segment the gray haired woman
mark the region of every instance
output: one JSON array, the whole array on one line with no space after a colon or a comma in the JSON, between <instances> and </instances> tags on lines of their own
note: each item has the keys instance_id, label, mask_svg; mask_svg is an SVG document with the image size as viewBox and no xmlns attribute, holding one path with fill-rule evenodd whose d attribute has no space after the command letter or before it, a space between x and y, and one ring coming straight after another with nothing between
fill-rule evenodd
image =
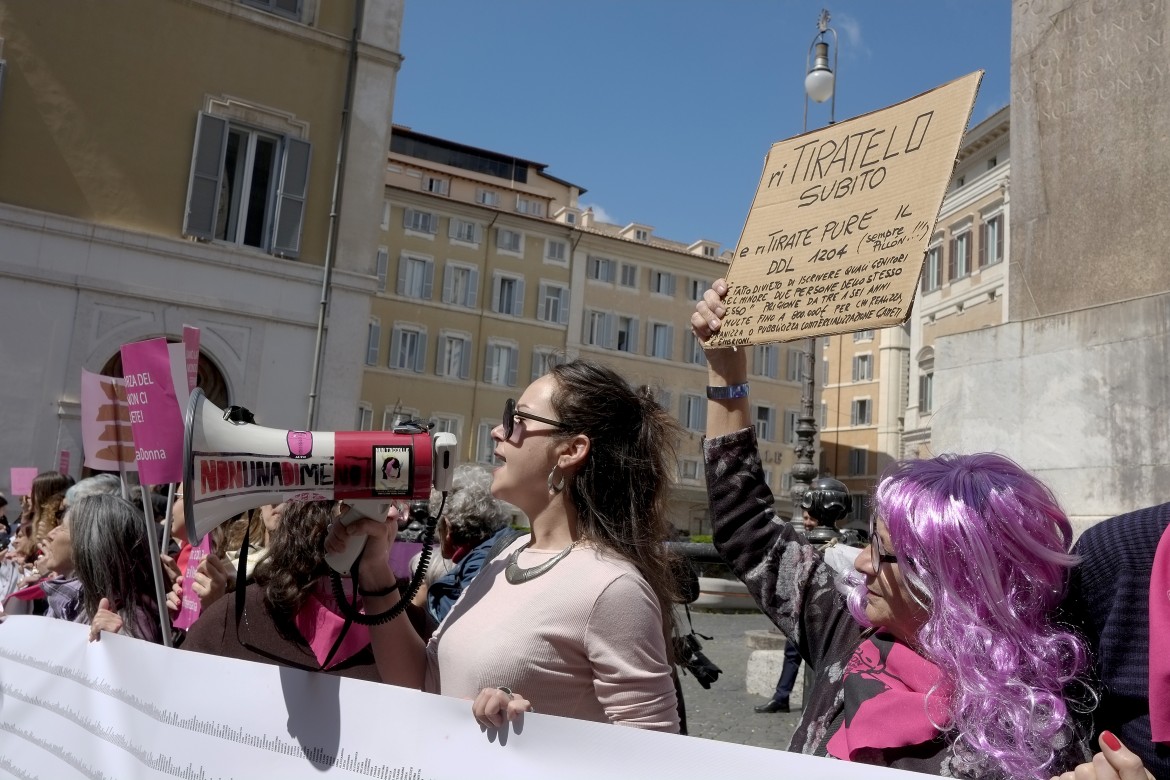
<instances>
[{"instance_id":1,"label":"gray haired woman","mask_svg":"<svg viewBox=\"0 0 1170 780\"><path fill-rule=\"evenodd\" d=\"M426 608L436 621L442 621L466 586L489 558L489 553L496 543L509 534L510 505L495 498L491 492L492 475L482 466L461 465L456 468L448 501L437 527L437 532L442 559L451 561L451 568L428 586ZM431 513L439 511L440 498L436 493L431 500Z\"/></svg>"},{"instance_id":2,"label":"gray haired woman","mask_svg":"<svg viewBox=\"0 0 1170 780\"><path fill-rule=\"evenodd\" d=\"M64 519L71 540L76 574L81 583L83 605L87 614L91 616L91 639L96 639L99 631L106 630L157 643L162 642L162 630L152 577L157 564L152 558L142 510L119 496L108 494L87 495L69 506Z\"/></svg>"}]
</instances>

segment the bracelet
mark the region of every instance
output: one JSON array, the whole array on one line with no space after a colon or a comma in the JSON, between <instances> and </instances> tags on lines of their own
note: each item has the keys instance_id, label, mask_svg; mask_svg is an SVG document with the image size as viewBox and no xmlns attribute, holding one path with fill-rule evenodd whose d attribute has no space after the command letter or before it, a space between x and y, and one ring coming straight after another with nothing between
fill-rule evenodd
<instances>
[{"instance_id":1,"label":"bracelet","mask_svg":"<svg viewBox=\"0 0 1170 780\"><path fill-rule=\"evenodd\" d=\"M397 582L381 589L375 590L368 590L364 589L359 586L357 589L358 594L364 597L383 597L388 596L397 591Z\"/></svg>"},{"instance_id":2,"label":"bracelet","mask_svg":"<svg viewBox=\"0 0 1170 780\"><path fill-rule=\"evenodd\" d=\"M706 393L709 400L722 400L740 398L744 398L748 396L748 382L724 386L707 386Z\"/></svg>"}]
</instances>

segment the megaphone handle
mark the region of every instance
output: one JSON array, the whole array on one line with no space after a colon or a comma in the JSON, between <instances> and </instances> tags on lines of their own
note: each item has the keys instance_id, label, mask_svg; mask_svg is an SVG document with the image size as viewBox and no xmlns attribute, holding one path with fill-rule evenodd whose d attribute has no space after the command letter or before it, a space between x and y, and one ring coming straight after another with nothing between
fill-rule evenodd
<instances>
[{"instance_id":1,"label":"megaphone handle","mask_svg":"<svg viewBox=\"0 0 1170 780\"><path fill-rule=\"evenodd\" d=\"M349 538L346 548L341 553L329 553L325 554L325 560L332 569L340 574L348 574L353 564L364 548L367 538L363 535ZM362 513L351 507L339 519L340 524L347 526L360 518L365 517ZM383 517L380 522L386 522Z\"/></svg>"}]
</instances>

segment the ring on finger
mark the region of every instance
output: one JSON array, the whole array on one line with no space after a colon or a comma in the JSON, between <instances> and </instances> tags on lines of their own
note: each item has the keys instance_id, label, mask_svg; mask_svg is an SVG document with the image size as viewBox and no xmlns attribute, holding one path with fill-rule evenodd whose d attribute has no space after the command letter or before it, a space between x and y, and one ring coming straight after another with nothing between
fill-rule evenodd
<instances>
[{"instance_id":1,"label":"ring on finger","mask_svg":"<svg viewBox=\"0 0 1170 780\"><path fill-rule=\"evenodd\" d=\"M498 686L497 689L503 692L508 695L509 699L513 699L516 695L509 687L505 686Z\"/></svg>"}]
</instances>

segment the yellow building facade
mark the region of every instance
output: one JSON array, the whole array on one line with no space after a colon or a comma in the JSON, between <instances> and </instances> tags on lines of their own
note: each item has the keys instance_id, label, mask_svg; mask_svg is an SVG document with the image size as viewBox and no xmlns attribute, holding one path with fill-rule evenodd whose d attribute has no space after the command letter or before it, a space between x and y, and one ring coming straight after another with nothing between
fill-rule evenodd
<instances>
[{"instance_id":1,"label":"yellow building facade","mask_svg":"<svg viewBox=\"0 0 1170 780\"><path fill-rule=\"evenodd\" d=\"M673 494L672 519L677 527L697 534L710 531L699 441L705 424L707 372L701 349L689 332L689 318L698 297L726 270L728 258L713 241L676 242L658 237L650 225L601 223L579 202L585 188L550 175L543 164L395 127L387 163L381 241L376 262L378 285L367 328L365 372L354 422L358 428L385 428L410 417L427 420L459 437L461 459L491 465L494 446L489 431L499 423L504 403L543 373L551 358L582 356L608 363L635 384L648 384L689 432L680 452L678 480ZM799 408L799 384L785 379L782 347L771 344L752 377L752 394L766 467L778 494L778 508L789 513L787 472L793 462L786 414Z\"/></svg>"},{"instance_id":2,"label":"yellow building facade","mask_svg":"<svg viewBox=\"0 0 1170 780\"><path fill-rule=\"evenodd\" d=\"M1010 214L1010 110L1007 106L966 132L924 262L918 293L909 320L901 326L828 337L820 347L820 465L822 473L841 479L854 495L854 516L866 520L870 493L885 468L898 458L932 457L930 427L935 415L960 412L938 408L935 401L933 342L938 338L999 324L1007 320L1008 219Z\"/></svg>"},{"instance_id":3,"label":"yellow building facade","mask_svg":"<svg viewBox=\"0 0 1170 780\"><path fill-rule=\"evenodd\" d=\"M0 305L17 328L6 335L1 420L10 443L0 465L49 467L67 450L76 476L82 459L78 402L81 369L117 374L121 344L158 336L176 339L186 324L201 328L200 382L216 402L246 405L268 426L303 428L314 404L313 419L322 429L348 425L361 378L361 345L346 334L365 327L379 229L382 176L397 74L401 0L128 0L116 3L0 3L0 287ZM330 316L321 317L326 267L333 282ZM331 218L339 202L346 203L343 217Z\"/></svg>"}]
</instances>

